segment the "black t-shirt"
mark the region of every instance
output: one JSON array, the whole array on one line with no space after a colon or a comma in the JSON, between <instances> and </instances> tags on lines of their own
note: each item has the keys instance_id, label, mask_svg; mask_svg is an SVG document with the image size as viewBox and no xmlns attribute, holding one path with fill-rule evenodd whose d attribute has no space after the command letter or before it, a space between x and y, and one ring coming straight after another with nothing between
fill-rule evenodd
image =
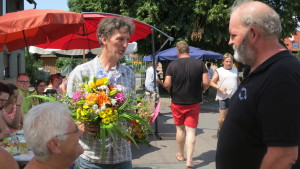
<instances>
[{"instance_id":1,"label":"black t-shirt","mask_svg":"<svg viewBox=\"0 0 300 169\"><path fill-rule=\"evenodd\" d=\"M278 53L267 60L263 63L255 70L248 75L241 83L238 89L230 100L230 107L226 118L221 129L217 145L216 162L217 169L259 169L263 158L266 152L268 146L299 146L300 140L300 62L287 50Z\"/></svg>"},{"instance_id":2,"label":"black t-shirt","mask_svg":"<svg viewBox=\"0 0 300 169\"><path fill-rule=\"evenodd\" d=\"M170 92L172 100L172 103L179 104L192 104L197 103L202 101L202 77L203 73L207 73L207 70L204 64L201 60L192 58L180 58L180 59L173 61L169 64L166 72L166 76L171 76L172 84Z\"/></svg>"}]
</instances>

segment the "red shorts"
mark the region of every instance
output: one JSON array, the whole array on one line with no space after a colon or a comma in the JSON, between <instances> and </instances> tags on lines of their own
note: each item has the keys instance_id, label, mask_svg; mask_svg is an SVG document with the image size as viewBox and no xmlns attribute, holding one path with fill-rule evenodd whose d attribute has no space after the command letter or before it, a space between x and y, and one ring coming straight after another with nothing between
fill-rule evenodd
<instances>
[{"instance_id":1,"label":"red shorts","mask_svg":"<svg viewBox=\"0 0 300 169\"><path fill-rule=\"evenodd\" d=\"M200 111L200 103L197 103L189 105L183 105L171 103L171 106L172 114L174 118L174 124L177 125L184 125L189 127L196 128L198 124Z\"/></svg>"}]
</instances>

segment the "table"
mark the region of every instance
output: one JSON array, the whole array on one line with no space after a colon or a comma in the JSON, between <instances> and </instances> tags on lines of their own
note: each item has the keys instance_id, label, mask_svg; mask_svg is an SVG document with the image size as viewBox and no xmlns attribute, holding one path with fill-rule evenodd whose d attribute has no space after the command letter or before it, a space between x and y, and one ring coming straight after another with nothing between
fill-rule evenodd
<instances>
[{"instance_id":1,"label":"table","mask_svg":"<svg viewBox=\"0 0 300 169\"><path fill-rule=\"evenodd\" d=\"M5 138L1 144L8 152L12 154L13 158L18 162L19 166L25 166L34 156L32 150L28 150L28 153L24 154L21 154L22 150L20 147L21 147L21 143L23 148L25 146L26 152L27 150L26 141L24 137L24 131L22 130L20 130L18 131L13 132L11 137ZM19 147L17 148L16 149L16 144Z\"/></svg>"}]
</instances>

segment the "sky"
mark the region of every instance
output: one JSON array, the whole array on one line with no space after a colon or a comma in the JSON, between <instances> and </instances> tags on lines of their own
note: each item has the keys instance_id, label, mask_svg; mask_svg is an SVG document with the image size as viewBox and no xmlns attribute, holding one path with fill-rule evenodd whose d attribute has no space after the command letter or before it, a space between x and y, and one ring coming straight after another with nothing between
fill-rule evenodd
<instances>
[{"instance_id":1,"label":"sky","mask_svg":"<svg viewBox=\"0 0 300 169\"><path fill-rule=\"evenodd\" d=\"M36 9L51 9L62 10L69 11L69 9L67 3L68 0L35 0L35 1L37 4ZM32 9L34 8L34 4L31 4L26 1L27 0L24 0L24 9Z\"/></svg>"}]
</instances>

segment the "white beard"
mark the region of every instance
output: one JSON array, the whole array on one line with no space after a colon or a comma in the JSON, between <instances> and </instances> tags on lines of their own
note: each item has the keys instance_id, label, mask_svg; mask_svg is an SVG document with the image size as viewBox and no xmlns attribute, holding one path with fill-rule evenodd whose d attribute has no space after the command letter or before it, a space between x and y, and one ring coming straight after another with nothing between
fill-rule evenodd
<instances>
[{"instance_id":1,"label":"white beard","mask_svg":"<svg viewBox=\"0 0 300 169\"><path fill-rule=\"evenodd\" d=\"M238 52L236 47L234 46L236 45L233 45L234 55L233 55L235 60L238 62L243 62L240 60L242 60Z\"/></svg>"},{"instance_id":2,"label":"white beard","mask_svg":"<svg viewBox=\"0 0 300 169\"><path fill-rule=\"evenodd\" d=\"M233 44L234 55L234 59L238 62L240 62L246 65L250 65L250 66L254 65L255 62L257 57L256 54L254 47L249 44L247 39L246 36L245 36L241 44L238 48L234 45Z\"/></svg>"}]
</instances>

